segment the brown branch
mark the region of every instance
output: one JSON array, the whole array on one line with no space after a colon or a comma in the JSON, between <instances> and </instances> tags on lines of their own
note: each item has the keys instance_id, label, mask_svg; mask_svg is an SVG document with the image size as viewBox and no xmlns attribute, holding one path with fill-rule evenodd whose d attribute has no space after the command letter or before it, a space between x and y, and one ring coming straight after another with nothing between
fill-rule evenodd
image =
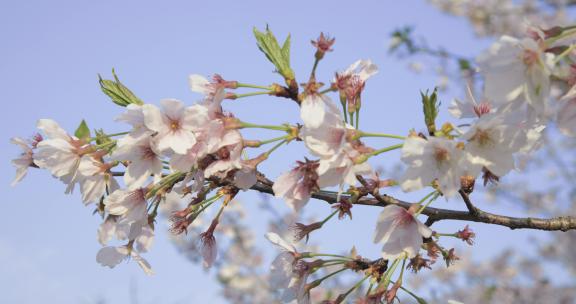
<instances>
[{"instance_id":1,"label":"brown branch","mask_svg":"<svg viewBox=\"0 0 576 304\"><path fill-rule=\"evenodd\" d=\"M533 229L554 231L558 230L565 231L576 229L576 218L567 216L546 219L536 218L520 218L494 214L480 210L472 205L467 195L466 196L467 200L477 213L473 214L469 211L461 211L429 207L425 208L422 213L428 216L426 224L432 224L435 222L443 220L454 220L467 221L491 224L503 226L512 229ZM359 205L376 206L382 207L393 204L408 209L412 204L384 194L385 195L378 195L378 199L374 198L365 198L358 200L355 204ZM320 191L312 194L313 198L324 201L330 204L337 203L336 198L336 194L324 191ZM273 195L272 185L270 181L264 178L266 182L260 181L251 188L259 192ZM341 198L348 199L348 196L342 194Z\"/></svg>"},{"instance_id":2,"label":"brown branch","mask_svg":"<svg viewBox=\"0 0 576 304\"><path fill-rule=\"evenodd\" d=\"M436 222L443 220L456 220L492 224L507 227L511 229L533 229L553 231L561 231L576 230L576 218L569 216L551 218L547 219L527 217L528 218L520 218L494 214L483 211L474 206L467 194L462 191L460 193L469 210L467 211L461 211L430 207L426 207L421 214L429 216L425 224L429 226ZM354 204L361 205L384 207L390 205L397 205L407 209L413 204L400 200L386 194L380 195L375 190L372 194L375 198L361 198ZM274 195L272 188L273 182L258 172L258 182L250 189L263 193ZM337 203L337 196L334 192L321 191L312 194L312 198L324 201L330 204ZM225 179L219 179L214 177L209 179L219 186L231 185L232 181ZM123 172L113 172L113 176L118 176L123 175ZM341 199L350 199L349 195L341 195Z\"/></svg>"}]
</instances>

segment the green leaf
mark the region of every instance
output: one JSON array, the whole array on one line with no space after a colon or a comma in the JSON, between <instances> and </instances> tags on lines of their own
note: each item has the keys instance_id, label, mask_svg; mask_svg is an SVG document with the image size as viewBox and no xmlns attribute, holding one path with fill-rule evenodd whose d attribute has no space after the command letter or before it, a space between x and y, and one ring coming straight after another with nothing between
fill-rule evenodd
<instances>
[{"instance_id":1,"label":"green leaf","mask_svg":"<svg viewBox=\"0 0 576 304\"><path fill-rule=\"evenodd\" d=\"M290 34L286 39L282 47L281 48L275 36L267 27L264 33L259 31L254 27L253 31L259 48L266 56L269 61L275 66L277 72L283 76L287 82L295 78L293 70L290 67Z\"/></svg>"},{"instance_id":2,"label":"green leaf","mask_svg":"<svg viewBox=\"0 0 576 304\"><path fill-rule=\"evenodd\" d=\"M291 43L290 39L291 37L289 33L283 45L281 50L283 58L284 58L287 63L288 68L290 65L290 49Z\"/></svg>"},{"instance_id":3,"label":"green leaf","mask_svg":"<svg viewBox=\"0 0 576 304\"><path fill-rule=\"evenodd\" d=\"M124 107L130 104L134 104L141 105L143 104L142 100L137 97L134 93L121 83L113 68L112 71L114 80L107 80L98 75L101 88L102 91L111 98L112 101L117 104Z\"/></svg>"},{"instance_id":4,"label":"green leaf","mask_svg":"<svg viewBox=\"0 0 576 304\"><path fill-rule=\"evenodd\" d=\"M459 67L461 71L471 70L471 64L469 60L465 59L458 59L458 61Z\"/></svg>"},{"instance_id":5,"label":"green leaf","mask_svg":"<svg viewBox=\"0 0 576 304\"><path fill-rule=\"evenodd\" d=\"M90 130L87 125L85 121L86 120L82 120L80 124L77 128L74 134L77 138L87 141L89 140L91 136L90 134Z\"/></svg>"},{"instance_id":6,"label":"green leaf","mask_svg":"<svg viewBox=\"0 0 576 304\"><path fill-rule=\"evenodd\" d=\"M438 111L439 109L440 103L437 98L437 88L435 88L432 94L428 95L428 91L424 92L421 92L422 102L425 121L429 134L433 136L436 131L435 121L438 115Z\"/></svg>"}]
</instances>

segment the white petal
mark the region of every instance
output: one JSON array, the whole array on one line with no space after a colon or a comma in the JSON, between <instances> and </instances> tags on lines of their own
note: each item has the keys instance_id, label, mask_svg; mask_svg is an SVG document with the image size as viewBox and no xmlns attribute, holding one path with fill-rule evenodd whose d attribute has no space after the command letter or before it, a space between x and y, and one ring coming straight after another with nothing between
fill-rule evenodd
<instances>
[{"instance_id":1,"label":"white petal","mask_svg":"<svg viewBox=\"0 0 576 304\"><path fill-rule=\"evenodd\" d=\"M288 242L281 238L278 234L271 232L267 233L266 233L265 237L272 243L280 248L288 251L289 252L297 252L297 251L294 245Z\"/></svg>"},{"instance_id":2,"label":"white petal","mask_svg":"<svg viewBox=\"0 0 576 304\"><path fill-rule=\"evenodd\" d=\"M308 96L302 101L301 106L301 118L305 126L311 128L318 128L324 121L325 111L325 107L324 102L317 94L313 94Z\"/></svg>"},{"instance_id":3,"label":"white petal","mask_svg":"<svg viewBox=\"0 0 576 304\"><path fill-rule=\"evenodd\" d=\"M210 83L205 77L197 74L193 74L189 76L189 84L190 88L193 92L197 92L202 94L207 95L210 93L209 87Z\"/></svg>"},{"instance_id":4,"label":"white petal","mask_svg":"<svg viewBox=\"0 0 576 304\"><path fill-rule=\"evenodd\" d=\"M70 138L69 137L66 131L60 127L58 123L57 124L54 120L48 119L40 119L37 124L37 128L41 130L46 134L48 138L52 139L56 139L57 138L66 140Z\"/></svg>"},{"instance_id":5,"label":"white petal","mask_svg":"<svg viewBox=\"0 0 576 304\"><path fill-rule=\"evenodd\" d=\"M113 268L121 262L126 258L128 254L128 250L124 247L116 247L108 246L110 247L105 247L99 250L96 257L96 261L103 266L106 266L110 268Z\"/></svg>"},{"instance_id":6,"label":"white petal","mask_svg":"<svg viewBox=\"0 0 576 304\"><path fill-rule=\"evenodd\" d=\"M154 105L150 104L146 104L142 106L144 118L145 126L151 130L157 132L164 131L167 127L164 123L163 115L159 108Z\"/></svg>"}]
</instances>

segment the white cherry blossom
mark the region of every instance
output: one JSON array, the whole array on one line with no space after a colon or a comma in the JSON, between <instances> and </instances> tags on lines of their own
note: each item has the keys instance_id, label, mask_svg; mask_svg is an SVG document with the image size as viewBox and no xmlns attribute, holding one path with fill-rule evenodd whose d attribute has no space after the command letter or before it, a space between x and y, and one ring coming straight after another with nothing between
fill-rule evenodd
<instances>
[{"instance_id":1,"label":"white cherry blossom","mask_svg":"<svg viewBox=\"0 0 576 304\"><path fill-rule=\"evenodd\" d=\"M371 166L366 162L356 163L356 160L363 155L350 143L346 143L340 153L336 154L329 158L319 160L319 166L317 171L319 176L318 181L319 188L340 185L342 188L343 184L355 185L357 180L355 175L361 175L370 174L373 172Z\"/></svg>"},{"instance_id":2,"label":"white cherry blossom","mask_svg":"<svg viewBox=\"0 0 576 304\"><path fill-rule=\"evenodd\" d=\"M300 131L300 135L306 146L312 154L322 158L329 158L341 152L346 142L347 131L354 129L350 126L345 124L340 113L332 111L327 113L326 113L323 124L320 127L312 128L305 125Z\"/></svg>"},{"instance_id":3,"label":"white cherry blossom","mask_svg":"<svg viewBox=\"0 0 576 304\"><path fill-rule=\"evenodd\" d=\"M154 137L159 151L164 152L170 149L176 153L183 154L197 142L193 132L200 126L199 122L205 114L201 112L202 108L198 107L185 107L183 103L174 99L165 99L161 101L163 111L151 104L147 104L143 106L144 119L146 127L157 133Z\"/></svg>"},{"instance_id":4,"label":"white cherry blossom","mask_svg":"<svg viewBox=\"0 0 576 304\"><path fill-rule=\"evenodd\" d=\"M113 192L104 199L105 210L112 215L120 216L119 221L125 223L133 223L147 220L147 203L145 195L145 190L141 188L134 190L126 190L120 189Z\"/></svg>"},{"instance_id":5,"label":"white cherry blossom","mask_svg":"<svg viewBox=\"0 0 576 304\"><path fill-rule=\"evenodd\" d=\"M450 197L457 193L460 188L460 177L466 174L466 170L472 166L466 162L465 153L462 149L457 147L457 142L448 139L436 137L432 137L425 139L418 136L409 136L403 144L401 160L409 166L401 180L401 186L404 191L413 191L421 189L430 185L436 179L441 191L446 197ZM478 171L482 168L478 166L474 171Z\"/></svg>"},{"instance_id":6,"label":"white cherry blossom","mask_svg":"<svg viewBox=\"0 0 576 304\"><path fill-rule=\"evenodd\" d=\"M191 91L203 94L204 95L210 95L214 91L209 80L205 77L201 75L197 74L191 74L193 75L189 75L188 80Z\"/></svg>"},{"instance_id":7,"label":"white cherry blossom","mask_svg":"<svg viewBox=\"0 0 576 304\"><path fill-rule=\"evenodd\" d=\"M124 260L131 259L137 262L138 264L147 275L151 275L154 274L149 263L143 258L139 254L135 249L128 246L121 246L117 247L111 246L101 248L96 257L96 261L103 266L106 266L110 268L113 268L119 264Z\"/></svg>"},{"instance_id":8,"label":"white cherry blossom","mask_svg":"<svg viewBox=\"0 0 576 304\"><path fill-rule=\"evenodd\" d=\"M11 139L11 143L20 146L23 152L16 159L12 160L12 164L16 167L16 176L10 186L15 186L19 182L25 177L30 166L34 165L33 155L33 151L26 141L19 137L15 137Z\"/></svg>"},{"instance_id":9,"label":"white cherry blossom","mask_svg":"<svg viewBox=\"0 0 576 304\"><path fill-rule=\"evenodd\" d=\"M82 195L82 199L85 204L88 204L98 202L104 194L108 192L111 193L120 188L116 180L112 175L109 169L112 165L104 163L99 155L95 155L99 152L91 154L85 155L81 158L78 168L78 171L80 175L79 182Z\"/></svg>"},{"instance_id":10,"label":"white cherry blossom","mask_svg":"<svg viewBox=\"0 0 576 304\"><path fill-rule=\"evenodd\" d=\"M338 110L330 98L326 94L311 93L306 96L302 101L300 107L300 116L304 124L307 128L317 128L321 126L324 122L325 117L329 111L337 114Z\"/></svg>"},{"instance_id":11,"label":"white cherry blossom","mask_svg":"<svg viewBox=\"0 0 576 304\"><path fill-rule=\"evenodd\" d=\"M382 258L390 260L400 257L405 252L408 258L412 258L417 255L423 242L422 238L428 238L432 236L432 230L428 227L420 222L413 214L414 210L407 210L401 207L394 205L384 207L378 218L377 224L374 236L374 243L383 243Z\"/></svg>"},{"instance_id":12,"label":"white cherry blossom","mask_svg":"<svg viewBox=\"0 0 576 304\"><path fill-rule=\"evenodd\" d=\"M266 238L282 251L273 261L270 268L270 287L276 290L281 290L281 300L286 303L296 300L299 303L309 303L309 296L306 292L305 287L309 272L305 262L301 263L296 258L299 254L294 244L283 239L278 234L270 232L266 234Z\"/></svg>"},{"instance_id":13,"label":"white cherry blossom","mask_svg":"<svg viewBox=\"0 0 576 304\"><path fill-rule=\"evenodd\" d=\"M534 39L525 38L521 40L507 36L503 36L486 51L477 58L478 65L485 80L485 97L497 103L504 104L522 97L539 115L548 115L549 107L550 79L553 55L544 52Z\"/></svg>"},{"instance_id":14,"label":"white cherry blossom","mask_svg":"<svg viewBox=\"0 0 576 304\"><path fill-rule=\"evenodd\" d=\"M319 165L318 161L312 161L306 160L306 162L298 161L296 167L290 171L284 173L277 178L272 188L276 197L281 198L295 211L299 211L309 200L313 191L318 190L318 174L316 171Z\"/></svg>"},{"instance_id":15,"label":"white cherry blossom","mask_svg":"<svg viewBox=\"0 0 576 304\"><path fill-rule=\"evenodd\" d=\"M150 176L154 176L156 180L160 177L162 170L162 158L159 151L157 151L152 138L148 133L141 133L138 137L126 136L117 141L117 147L113 152L111 159L121 161L130 161L127 167L123 178L128 188L135 189L143 186Z\"/></svg>"},{"instance_id":16,"label":"white cherry blossom","mask_svg":"<svg viewBox=\"0 0 576 304\"><path fill-rule=\"evenodd\" d=\"M37 150L33 157L34 163L40 167L48 170L53 176L58 178L68 185L66 192L68 193L72 191L79 178L77 171L80 161L82 155L90 151L90 147L80 140L75 137L71 136L54 121L49 119L39 119L37 126L47 137L37 144Z\"/></svg>"},{"instance_id":17,"label":"white cherry blossom","mask_svg":"<svg viewBox=\"0 0 576 304\"><path fill-rule=\"evenodd\" d=\"M556 122L561 132L567 136L576 136L576 86L575 84L560 100L560 105L557 112L556 117Z\"/></svg>"},{"instance_id":18,"label":"white cherry blossom","mask_svg":"<svg viewBox=\"0 0 576 304\"><path fill-rule=\"evenodd\" d=\"M499 177L503 176L511 170L515 168L514 154L520 151L527 143L526 131L514 124L510 124L507 120L507 116L503 114L492 114L484 116L477 120L463 136L463 139L468 140L465 147L467 159L471 164L483 166Z\"/></svg>"},{"instance_id":19,"label":"white cherry blossom","mask_svg":"<svg viewBox=\"0 0 576 304\"><path fill-rule=\"evenodd\" d=\"M378 73L378 67L370 60L358 60L352 64L343 72L338 74L341 76L357 76L360 80L364 82L368 79L374 75Z\"/></svg>"}]
</instances>

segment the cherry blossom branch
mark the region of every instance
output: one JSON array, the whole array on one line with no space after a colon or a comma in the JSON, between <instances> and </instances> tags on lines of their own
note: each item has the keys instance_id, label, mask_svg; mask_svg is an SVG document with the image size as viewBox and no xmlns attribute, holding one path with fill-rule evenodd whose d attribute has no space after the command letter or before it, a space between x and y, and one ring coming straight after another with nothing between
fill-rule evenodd
<instances>
[{"instance_id":1,"label":"cherry blossom branch","mask_svg":"<svg viewBox=\"0 0 576 304\"><path fill-rule=\"evenodd\" d=\"M507 227L511 229L530 229L554 231L561 231L576 230L576 218L569 216L557 217L544 219L531 217L521 218L495 214L483 211L473 206L467 194L460 192L466 204L472 206L476 212L454 210L430 207L426 207L421 213L428 216L426 223L429 226L436 222L443 220L454 220L476 222L497 225ZM400 200L388 195L373 194L374 198L362 198L353 204L362 205L384 207L390 205L397 205L407 209L413 204ZM259 175L259 181L250 189L263 193L274 195L272 188L273 182L261 175ZM338 203L337 194L325 191L319 191L311 195L314 198L331 204ZM216 183L222 186L232 184L230 181L218 180ZM347 195L341 195L339 200L350 200L351 196Z\"/></svg>"}]
</instances>

